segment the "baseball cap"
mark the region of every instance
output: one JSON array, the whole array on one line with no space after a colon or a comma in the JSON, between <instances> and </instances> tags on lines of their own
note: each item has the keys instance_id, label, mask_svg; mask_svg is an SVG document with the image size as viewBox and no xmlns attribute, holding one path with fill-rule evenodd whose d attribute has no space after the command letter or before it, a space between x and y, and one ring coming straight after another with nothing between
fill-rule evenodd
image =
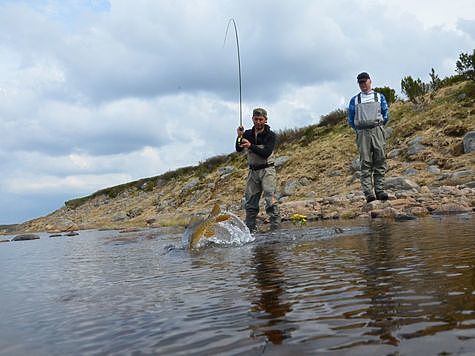
<instances>
[{"instance_id":1,"label":"baseball cap","mask_svg":"<svg viewBox=\"0 0 475 356\"><path fill-rule=\"evenodd\" d=\"M267 111L265 109L261 108L255 108L253 111L253 116L263 116L267 118Z\"/></svg>"},{"instance_id":2,"label":"baseball cap","mask_svg":"<svg viewBox=\"0 0 475 356\"><path fill-rule=\"evenodd\" d=\"M370 77L368 73L367 72L363 72L359 74L358 73L357 80L359 82L363 82L369 79L370 79Z\"/></svg>"}]
</instances>

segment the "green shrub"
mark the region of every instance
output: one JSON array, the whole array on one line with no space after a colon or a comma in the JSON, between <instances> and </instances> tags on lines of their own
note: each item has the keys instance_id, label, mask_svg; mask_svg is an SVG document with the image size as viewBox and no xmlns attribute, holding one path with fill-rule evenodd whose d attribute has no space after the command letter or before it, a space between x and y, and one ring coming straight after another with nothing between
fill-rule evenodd
<instances>
[{"instance_id":1,"label":"green shrub","mask_svg":"<svg viewBox=\"0 0 475 356\"><path fill-rule=\"evenodd\" d=\"M424 102L424 95L428 93L430 89L430 85L423 82L419 78L415 80L410 76L405 76L401 81L401 88L403 93L407 96L409 100L415 104L419 104Z\"/></svg>"},{"instance_id":2,"label":"green shrub","mask_svg":"<svg viewBox=\"0 0 475 356\"><path fill-rule=\"evenodd\" d=\"M277 137L276 148L280 148L285 146L287 144L293 143L299 141L303 139L307 141L307 142L312 140L314 136L314 130L316 127L316 125L311 125L300 128L295 128L283 130L279 130L277 133Z\"/></svg>"},{"instance_id":3,"label":"green shrub","mask_svg":"<svg viewBox=\"0 0 475 356\"><path fill-rule=\"evenodd\" d=\"M346 109L337 109L333 111L326 115L322 115L319 122L318 127L327 126L334 126L345 121L348 115L348 110Z\"/></svg>"},{"instance_id":4,"label":"green shrub","mask_svg":"<svg viewBox=\"0 0 475 356\"><path fill-rule=\"evenodd\" d=\"M439 77L435 72L434 68L432 68L430 74L429 72L430 79L431 77L431 82L429 83L431 90L435 91L439 90L442 86L442 81Z\"/></svg>"},{"instance_id":5,"label":"green shrub","mask_svg":"<svg viewBox=\"0 0 475 356\"><path fill-rule=\"evenodd\" d=\"M396 93L395 95L395 90L389 87L385 86L386 87L378 87L374 88L374 91L378 92L384 95L388 104L388 106L395 102L397 98Z\"/></svg>"},{"instance_id":6,"label":"green shrub","mask_svg":"<svg viewBox=\"0 0 475 356\"><path fill-rule=\"evenodd\" d=\"M440 86L441 87L445 87L461 82L465 80L465 79L462 75L458 74L459 75L455 75L451 76L441 79Z\"/></svg>"},{"instance_id":7,"label":"green shrub","mask_svg":"<svg viewBox=\"0 0 475 356\"><path fill-rule=\"evenodd\" d=\"M459 59L456 63L456 71L466 79L471 80L475 80L475 48L470 56L468 53L461 53L459 57Z\"/></svg>"}]
</instances>

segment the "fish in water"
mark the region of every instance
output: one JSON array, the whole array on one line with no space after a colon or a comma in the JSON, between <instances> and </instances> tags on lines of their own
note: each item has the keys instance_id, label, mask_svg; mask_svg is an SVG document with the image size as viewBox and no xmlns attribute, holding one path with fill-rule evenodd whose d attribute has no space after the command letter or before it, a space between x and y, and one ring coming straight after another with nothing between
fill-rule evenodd
<instances>
[{"instance_id":1,"label":"fish in water","mask_svg":"<svg viewBox=\"0 0 475 356\"><path fill-rule=\"evenodd\" d=\"M192 220L186 229L183 236L183 240L184 244L191 249L196 248L200 240L204 238L210 238L216 236L215 228L218 223L230 220L232 215L224 213L222 215L220 206L216 203L213 208L208 217L202 220Z\"/></svg>"},{"instance_id":2,"label":"fish in water","mask_svg":"<svg viewBox=\"0 0 475 356\"><path fill-rule=\"evenodd\" d=\"M224 212L221 211L219 204L215 204L211 212L207 218L203 219L193 218L183 234L182 241L182 248L195 249L203 246L202 242L208 242L224 246L231 246L229 245L239 246L254 241L255 237L250 232L248 228L242 220L236 215L228 211Z\"/></svg>"}]
</instances>

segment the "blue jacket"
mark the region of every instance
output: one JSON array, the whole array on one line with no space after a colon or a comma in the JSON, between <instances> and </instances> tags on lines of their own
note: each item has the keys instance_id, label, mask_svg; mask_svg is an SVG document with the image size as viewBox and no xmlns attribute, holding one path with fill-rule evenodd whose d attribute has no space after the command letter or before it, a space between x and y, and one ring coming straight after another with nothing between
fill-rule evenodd
<instances>
[{"instance_id":1,"label":"blue jacket","mask_svg":"<svg viewBox=\"0 0 475 356\"><path fill-rule=\"evenodd\" d=\"M369 93L360 93L354 96L350 101L348 111L348 124L354 129L356 129L354 121L356 112L357 99L360 94L362 98L362 102L374 102L374 93L375 93L372 89ZM381 107L381 114L383 118L383 123L384 125L388 122L389 118L389 110L388 105L386 99L384 95L376 92L377 98L380 103Z\"/></svg>"}]
</instances>

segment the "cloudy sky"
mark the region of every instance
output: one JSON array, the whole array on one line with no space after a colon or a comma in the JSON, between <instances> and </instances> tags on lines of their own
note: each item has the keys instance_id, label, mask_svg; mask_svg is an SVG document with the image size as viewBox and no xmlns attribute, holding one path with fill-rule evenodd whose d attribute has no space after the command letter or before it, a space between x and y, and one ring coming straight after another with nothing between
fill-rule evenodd
<instances>
[{"instance_id":1,"label":"cloudy sky","mask_svg":"<svg viewBox=\"0 0 475 356\"><path fill-rule=\"evenodd\" d=\"M321 115L345 106L357 89L355 75L362 70L370 72L375 86L391 86L399 95L401 78L407 75L427 81L432 67L440 77L455 74L455 63L460 53L470 52L475 46L475 2L471 0L362 0L109 0L0 0L0 224L16 223L47 214L61 207L66 200L87 195L100 189L199 163L207 158L233 152L235 130L239 122L239 100L236 49L233 32L224 43L226 27L230 18L234 18L238 26L242 69L244 126L251 126L249 114L255 105L268 108L270 126L276 130L298 127L317 123Z\"/></svg>"}]
</instances>

